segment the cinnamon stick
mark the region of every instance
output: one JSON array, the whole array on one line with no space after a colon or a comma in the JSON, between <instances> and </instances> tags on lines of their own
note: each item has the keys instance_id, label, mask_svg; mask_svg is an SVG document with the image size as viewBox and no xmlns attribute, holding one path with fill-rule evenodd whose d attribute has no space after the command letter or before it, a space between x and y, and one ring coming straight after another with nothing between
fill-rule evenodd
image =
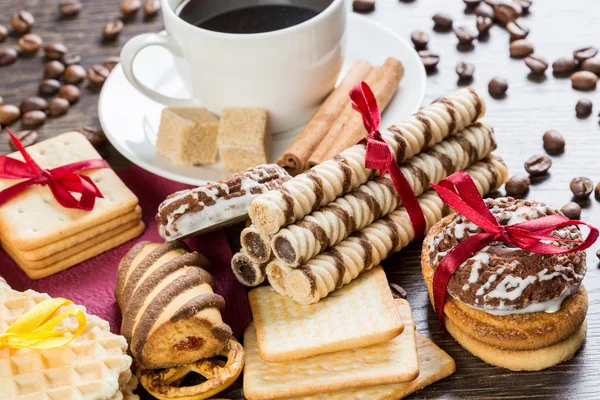
<instances>
[{"instance_id":1,"label":"cinnamon stick","mask_svg":"<svg viewBox=\"0 0 600 400\"><path fill-rule=\"evenodd\" d=\"M367 61L358 60L351 68L338 86L331 93L320 107L315 113L300 133L277 162L282 167L288 171L291 175L296 175L303 172L308 159L318 145L328 132L335 121L345 108L350 102L348 95L349 91L359 82L362 81L373 68Z\"/></svg>"},{"instance_id":2,"label":"cinnamon stick","mask_svg":"<svg viewBox=\"0 0 600 400\"><path fill-rule=\"evenodd\" d=\"M309 158L306 169L308 169L324 161L333 157L353 145L366 135L361 115L353 109L349 102L341 114L338 118ZM396 92L399 84L404 74L404 70L401 62L393 58L388 58L382 66L376 68L365 78L365 82L370 86L375 96L381 112L386 108Z\"/></svg>"}]
</instances>

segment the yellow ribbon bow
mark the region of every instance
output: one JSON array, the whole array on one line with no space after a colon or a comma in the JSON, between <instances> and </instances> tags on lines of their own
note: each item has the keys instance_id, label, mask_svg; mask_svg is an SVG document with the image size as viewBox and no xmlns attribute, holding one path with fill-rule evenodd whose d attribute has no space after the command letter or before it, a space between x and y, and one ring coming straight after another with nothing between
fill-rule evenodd
<instances>
[{"instance_id":1,"label":"yellow ribbon bow","mask_svg":"<svg viewBox=\"0 0 600 400\"><path fill-rule=\"evenodd\" d=\"M8 328L4 333L0 335L0 348L7 347L21 349L25 348L39 350L57 348L67 344L82 333L86 325L86 317L82 310L75 307L66 310L52 317L61 307L73 304L72 301L62 298L51 298L40 303L23 315ZM78 329L54 330L61 322L71 316L75 317L78 322Z\"/></svg>"}]
</instances>

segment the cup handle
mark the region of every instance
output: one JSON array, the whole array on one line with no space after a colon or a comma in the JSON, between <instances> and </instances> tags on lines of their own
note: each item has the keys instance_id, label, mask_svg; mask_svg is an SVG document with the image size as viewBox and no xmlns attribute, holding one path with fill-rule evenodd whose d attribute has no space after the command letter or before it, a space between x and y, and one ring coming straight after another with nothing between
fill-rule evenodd
<instances>
[{"instance_id":1,"label":"cup handle","mask_svg":"<svg viewBox=\"0 0 600 400\"><path fill-rule=\"evenodd\" d=\"M125 75L131 84L140 92L149 98L169 107L188 107L197 105L191 97L187 98L176 98L164 95L150 88L139 81L133 71L133 64L136 57L139 52L146 47L154 45L163 47L176 56L183 56L182 50L168 34L165 35L156 33L145 33L137 36L129 40L122 49L120 56L120 60Z\"/></svg>"}]
</instances>

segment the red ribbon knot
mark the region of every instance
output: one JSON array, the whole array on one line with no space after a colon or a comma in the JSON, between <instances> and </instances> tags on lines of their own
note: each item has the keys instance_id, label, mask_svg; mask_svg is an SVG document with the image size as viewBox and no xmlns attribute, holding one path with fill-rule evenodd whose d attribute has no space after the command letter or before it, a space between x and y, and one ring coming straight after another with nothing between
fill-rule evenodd
<instances>
[{"instance_id":1,"label":"red ribbon knot","mask_svg":"<svg viewBox=\"0 0 600 400\"><path fill-rule=\"evenodd\" d=\"M386 173L389 173L395 188L410 218L416 237L424 235L426 224L425 218L417 198L409 183L396 162L388 145L384 140L378 129L381 121L381 116L376 99L370 88L365 82L361 82L354 87L349 94L352 101L352 107L361 114L364 125L367 131L367 136L359 141L359 143L366 143L365 168L379 170L379 178L383 177Z\"/></svg>"},{"instance_id":2,"label":"red ribbon knot","mask_svg":"<svg viewBox=\"0 0 600 400\"><path fill-rule=\"evenodd\" d=\"M597 239L599 235L598 229L582 221L569 219L563 215L555 214L510 225L500 225L495 216L491 213L477 189L471 177L467 173L460 171L442 180L438 185L430 184L437 192L443 201L457 212L483 230L460 242L444 256L435 270L433 280L434 307L440 324L444 327L444 314L443 309L447 292L447 286L452 275L463 263L494 241L502 241L529 252L539 254L564 254L584 250L590 247ZM585 241L576 241L549 236L554 230L571 225L583 225L591 229ZM576 242L580 244L572 248L558 247L552 242Z\"/></svg>"},{"instance_id":3,"label":"red ribbon knot","mask_svg":"<svg viewBox=\"0 0 600 400\"><path fill-rule=\"evenodd\" d=\"M72 208L90 211L94 208L96 198L103 198L102 193L88 176L78 174L77 172L94 169L105 168L111 168L104 159L85 160L51 169L43 169L33 160L19 140L7 129L11 139L24 158L25 162L0 154L0 178L11 179L25 179L24 181L0 191L0 205L5 203L32 185L40 185L49 187L54 197L60 205L66 208ZM73 194L78 193L82 195L77 199Z\"/></svg>"}]
</instances>

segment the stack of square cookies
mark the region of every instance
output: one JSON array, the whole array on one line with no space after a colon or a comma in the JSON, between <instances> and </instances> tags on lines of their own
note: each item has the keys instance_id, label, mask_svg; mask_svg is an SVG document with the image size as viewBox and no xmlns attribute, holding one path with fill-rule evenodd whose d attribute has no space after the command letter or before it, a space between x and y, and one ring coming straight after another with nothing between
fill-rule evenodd
<instances>
[{"instance_id":1,"label":"stack of square cookies","mask_svg":"<svg viewBox=\"0 0 600 400\"><path fill-rule=\"evenodd\" d=\"M376 267L316 304L301 305L277 293L270 287L259 287L248 294L255 321L246 330L244 340L247 355L244 376L244 393L249 400L298 399L399 399L453 373L455 366L453 359L429 340L416 331L408 301L400 299L394 300L382 267Z\"/></svg>"},{"instance_id":2,"label":"stack of square cookies","mask_svg":"<svg viewBox=\"0 0 600 400\"><path fill-rule=\"evenodd\" d=\"M104 198L98 198L92 211L65 208L56 201L48 187L37 185L31 186L4 204L0 208L0 244L31 279L39 279L61 271L120 245L140 235L144 229L141 210L138 204L138 198L129 190L111 168L82 171L82 175L89 176L100 190ZM102 158L84 136L77 132L69 132L26 148L28 153L45 170L79 161ZM0 190L18 184L18 180L0 179ZM8 156L22 160L22 156L17 152Z\"/></svg>"}]
</instances>

